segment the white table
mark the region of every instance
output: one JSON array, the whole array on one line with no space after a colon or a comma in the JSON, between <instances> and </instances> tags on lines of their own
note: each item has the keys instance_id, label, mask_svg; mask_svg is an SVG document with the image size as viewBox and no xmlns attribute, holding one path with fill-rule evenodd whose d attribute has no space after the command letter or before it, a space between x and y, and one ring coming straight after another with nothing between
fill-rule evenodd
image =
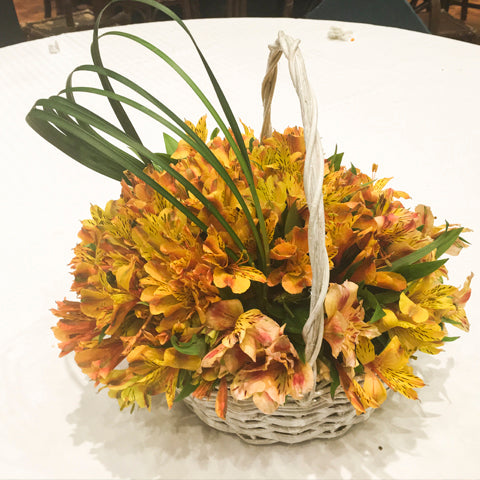
<instances>
[{"instance_id":1,"label":"white table","mask_svg":"<svg viewBox=\"0 0 480 480\"><path fill-rule=\"evenodd\" d=\"M232 437L209 429L179 404L169 413L159 401L151 411L119 412L116 404L83 377L70 358L58 359L58 348L50 328L57 320L47 311L68 293L71 281L67 267L82 219L89 216L89 203L102 205L119 195L119 184L86 170L50 146L25 125L24 117L36 99L59 92L69 72L79 63L89 63L90 31L0 48L0 146L2 158L2 220L1 241L2 354L0 368L0 476L4 478L308 478L478 478L480 474L479 450L480 404L480 341L478 280L473 281L473 295L468 307L472 328L437 357L422 356L416 369L429 385L419 391L420 403L393 394L371 419L338 440L293 446L251 447ZM300 39L306 64L320 107L319 127L327 154L338 144L347 161L369 173L373 161L380 164L379 175L396 177L391 184L410 193L416 202L431 205L439 219L470 226L472 247L450 262L451 281L459 286L471 270L480 273L478 250L480 244L479 179L480 47L409 31L355 24L341 26L354 32L354 43L326 39L331 22L285 19L230 19L226 20L195 20L188 23L227 94L234 112L259 133L261 122L260 83L266 66L267 46L280 30ZM120 40L121 49L104 39L105 65L133 76L175 108L180 115L195 121L205 112L161 62ZM125 27L156 42L206 86L207 82L188 40L177 25L169 22ZM279 129L300 123L299 109L283 61L274 102L273 123ZM161 135L145 124L148 136L154 143ZM61 51L52 55L47 47L56 40Z\"/></svg>"}]
</instances>

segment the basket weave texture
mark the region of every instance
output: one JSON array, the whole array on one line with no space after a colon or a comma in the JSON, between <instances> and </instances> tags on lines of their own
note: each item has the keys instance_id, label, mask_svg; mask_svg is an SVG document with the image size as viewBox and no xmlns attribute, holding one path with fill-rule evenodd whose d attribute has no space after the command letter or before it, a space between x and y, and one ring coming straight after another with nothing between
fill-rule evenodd
<instances>
[{"instance_id":1,"label":"basket weave texture","mask_svg":"<svg viewBox=\"0 0 480 480\"><path fill-rule=\"evenodd\" d=\"M305 343L305 359L311 366L316 378L316 362L323 340L324 313L323 304L329 284L329 264L325 246L325 224L323 198L324 154L317 128L317 105L308 81L302 56L298 47L300 42L280 32L276 42L269 46L270 50L265 78L262 85L262 95L264 110L264 117L261 139L272 135L271 117L271 107L277 74L277 64L283 53L288 61L290 76L300 102L306 147L304 174L304 188L309 210L309 254L312 271L311 304L310 313L302 333ZM358 416L340 386L332 400L329 382L319 380L314 391L299 402L288 397L285 404L279 407L274 413L267 415L258 410L251 399L238 401L229 396L226 420L219 418L215 411L215 391L208 400L188 397L184 400L188 407L206 424L220 431L236 434L246 442L259 445L281 442L289 444L298 443L317 438L328 439L343 435L355 424L365 420L369 417L370 411Z\"/></svg>"},{"instance_id":2,"label":"basket weave texture","mask_svg":"<svg viewBox=\"0 0 480 480\"><path fill-rule=\"evenodd\" d=\"M184 401L190 410L196 414L205 424L220 431L236 435L248 444L263 445L278 443L293 444L315 439L330 439L338 437L344 434L354 425L368 419L372 411L371 409L364 414L358 416L340 386L332 400L330 393L330 382L323 381L317 384L316 389L309 402L303 403L298 402L288 397L284 405L280 406L273 414L267 415L258 410L251 399L238 401L229 396L226 420L219 418L215 411L215 399L187 397Z\"/></svg>"}]
</instances>

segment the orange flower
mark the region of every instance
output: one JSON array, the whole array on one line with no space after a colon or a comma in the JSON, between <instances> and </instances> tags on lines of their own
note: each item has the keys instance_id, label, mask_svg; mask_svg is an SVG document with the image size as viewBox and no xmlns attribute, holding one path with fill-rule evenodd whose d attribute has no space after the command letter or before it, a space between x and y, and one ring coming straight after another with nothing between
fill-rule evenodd
<instances>
[{"instance_id":1,"label":"orange flower","mask_svg":"<svg viewBox=\"0 0 480 480\"><path fill-rule=\"evenodd\" d=\"M357 366L357 361L355 351L356 345L361 337L370 338L374 338L380 334L376 326L363 321L365 312L357 298L358 285L348 281L341 285L335 284L330 284L325 300L325 310L326 316L324 330L324 339L330 344L333 357L337 358L342 352L344 364L349 367L353 367Z\"/></svg>"},{"instance_id":2,"label":"orange flower","mask_svg":"<svg viewBox=\"0 0 480 480\"><path fill-rule=\"evenodd\" d=\"M252 397L257 407L265 413L271 413L285 402L286 395L290 395L294 398L298 399L313 388L313 377L311 367L301 362L296 351L287 336L283 334L283 328L258 310L249 310L238 317L233 331L222 339L221 343L204 357L202 361L202 368L208 375L213 371L222 378L228 375L234 375L230 385L230 392L235 399L240 400Z\"/></svg>"},{"instance_id":3,"label":"orange flower","mask_svg":"<svg viewBox=\"0 0 480 480\"><path fill-rule=\"evenodd\" d=\"M308 232L307 228L294 227L291 232L287 235L287 240L279 239L275 242L275 246L270 250L270 258L282 263L277 268L273 269L268 278L267 283L270 286L274 286L280 283L287 292L293 294L301 293L305 287L311 286L312 278L312 272L308 254Z\"/></svg>"}]
</instances>

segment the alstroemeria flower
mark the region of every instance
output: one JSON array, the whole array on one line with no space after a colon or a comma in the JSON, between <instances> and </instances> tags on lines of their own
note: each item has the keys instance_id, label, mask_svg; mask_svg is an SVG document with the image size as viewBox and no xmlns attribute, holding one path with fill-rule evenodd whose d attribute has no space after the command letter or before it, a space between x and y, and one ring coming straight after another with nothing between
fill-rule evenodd
<instances>
[{"instance_id":1,"label":"alstroemeria flower","mask_svg":"<svg viewBox=\"0 0 480 480\"><path fill-rule=\"evenodd\" d=\"M312 278L312 272L310 262L308 255L308 232L307 228L294 227L291 232L287 235L287 240L278 239L273 247L270 251L270 258L282 262L280 266L272 270L266 283L270 286L274 286L280 283L287 292L293 294L301 293L305 287L311 286Z\"/></svg>"},{"instance_id":2,"label":"alstroemeria flower","mask_svg":"<svg viewBox=\"0 0 480 480\"><path fill-rule=\"evenodd\" d=\"M208 380L212 380L211 376L212 372L222 378L228 375L234 375L229 389L234 399L241 400L252 397L257 407L265 413L271 413L284 403L286 395L290 395L294 398L298 399L313 388L313 377L311 367L301 362L295 349L281 327L274 321L257 310L249 310L238 317L233 331L222 339L221 343L204 357L202 361L202 369L206 372Z\"/></svg>"},{"instance_id":3,"label":"alstroemeria flower","mask_svg":"<svg viewBox=\"0 0 480 480\"><path fill-rule=\"evenodd\" d=\"M203 244L203 249L204 253L203 258L214 266L213 275L213 282L216 287L221 288L230 287L233 293L238 294L246 292L250 287L252 281L263 283L267 280L263 273L257 269L246 265L240 265L237 263L231 263L225 249L225 244L217 231L211 226L208 230L208 235Z\"/></svg>"},{"instance_id":4,"label":"alstroemeria flower","mask_svg":"<svg viewBox=\"0 0 480 480\"><path fill-rule=\"evenodd\" d=\"M265 358L263 362L258 362L244 367L234 376L230 388L232 397L238 400L242 400L253 397L253 401L258 408L265 413L273 413L279 406L284 404L287 395L291 395L295 399L300 399L313 388L313 376L311 368L308 364L303 364L299 359L296 351L286 335L281 335L265 351Z\"/></svg>"},{"instance_id":5,"label":"alstroemeria flower","mask_svg":"<svg viewBox=\"0 0 480 480\"><path fill-rule=\"evenodd\" d=\"M358 285L352 282L347 281L340 285L331 283L325 299L325 312L326 316L324 328L324 339L330 344L333 357L337 358L342 352L344 364L349 367L355 367L357 363L355 352L355 347L361 337L373 338L379 335L378 328L374 325L363 322L365 313L363 308L357 298Z\"/></svg>"},{"instance_id":6,"label":"alstroemeria flower","mask_svg":"<svg viewBox=\"0 0 480 480\"><path fill-rule=\"evenodd\" d=\"M417 399L418 396L414 388L419 388L425 385L423 381L412 373L413 371L412 367L408 365L409 355L402 346L399 339L395 336L390 341L383 351L379 355L375 355L375 351L372 342L366 338L361 340L357 348L357 355L365 370L365 379L364 388L367 394L375 398L379 404L386 398L386 393L384 388L379 379L394 390L411 399Z\"/></svg>"},{"instance_id":7,"label":"alstroemeria flower","mask_svg":"<svg viewBox=\"0 0 480 480\"><path fill-rule=\"evenodd\" d=\"M81 311L80 302L65 300L61 302L57 302L57 309L51 310L54 314L62 318L52 329L56 338L60 341L59 347L61 350L60 357L65 355L78 348L82 342L87 342L91 340L99 334L101 329L97 328L95 319L85 316Z\"/></svg>"},{"instance_id":8,"label":"alstroemeria flower","mask_svg":"<svg viewBox=\"0 0 480 480\"><path fill-rule=\"evenodd\" d=\"M469 323L465 312L464 307L470 296L471 292L470 284L473 277L472 273L467 279L461 289L441 283L433 274L415 282L409 286L408 300L417 306L427 311L432 318L439 324L446 319L452 323L457 327L465 331L469 331Z\"/></svg>"}]
</instances>

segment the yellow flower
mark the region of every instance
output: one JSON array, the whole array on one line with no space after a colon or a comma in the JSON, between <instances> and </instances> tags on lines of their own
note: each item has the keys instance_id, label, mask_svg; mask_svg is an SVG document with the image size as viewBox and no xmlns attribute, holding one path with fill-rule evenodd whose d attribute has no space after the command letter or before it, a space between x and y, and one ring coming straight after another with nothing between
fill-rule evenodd
<instances>
[{"instance_id":1,"label":"yellow flower","mask_svg":"<svg viewBox=\"0 0 480 480\"><path fill-rule=\"evenodd\" d=\"M375 377L376 376L392 389L411 399L417 399L418 396L414 388L419 388L425 385L423 381L412 373L413 369L408 365L409 355L402 346L398 338L394 336L386 347L379 355L375 356L375 352L371 341L365 338L361 340L357 348L357 355L365 370L365 382L363 387L368 395L372 396L377 402L385 400L386 395L381 385Z\"/></svg>"}]
</instances>

